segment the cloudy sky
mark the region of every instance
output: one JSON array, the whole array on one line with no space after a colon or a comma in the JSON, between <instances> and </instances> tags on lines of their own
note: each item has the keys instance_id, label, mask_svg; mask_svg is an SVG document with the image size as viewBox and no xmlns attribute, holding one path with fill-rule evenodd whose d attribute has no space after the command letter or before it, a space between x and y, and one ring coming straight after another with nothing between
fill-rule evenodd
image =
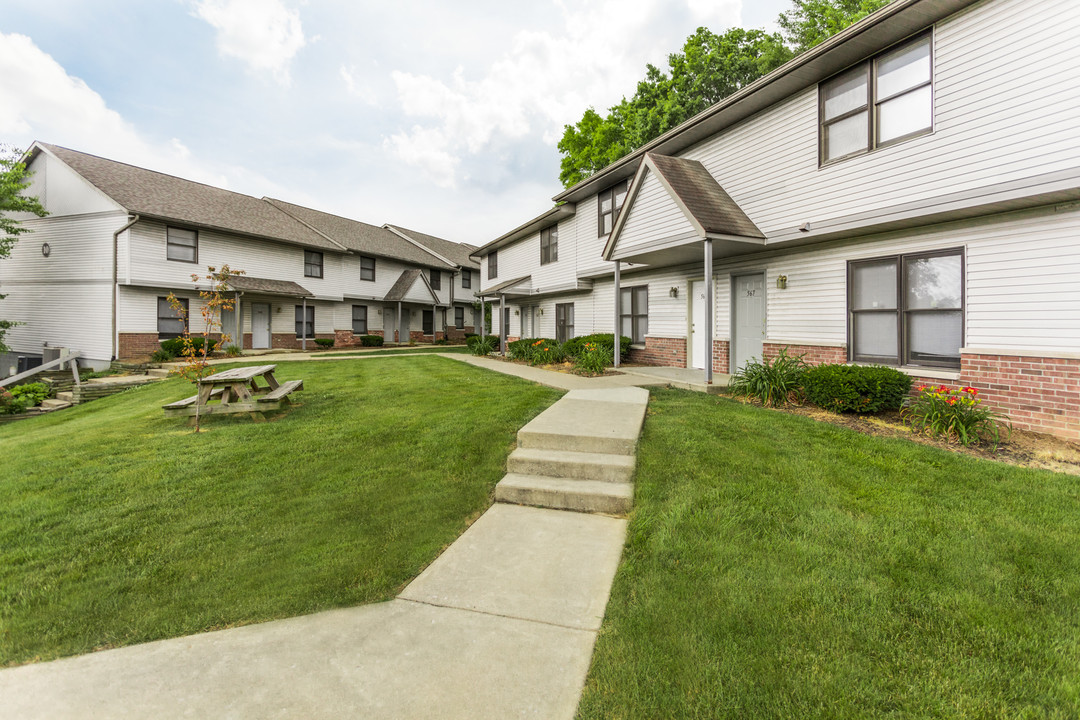
<instances>
[{"instance_id":1,"label":"cloudy sky","mask_svg":"<svg viewBox=\"0 0 1080 720\"><path fill-rule=\"evenodd\" d=\"M605 109L632 92L648 61L661 66L698 25L718 31L736 25L774 28L775 17L790 4L787 0L457 0L449 3L418 0L40 0L16 3L4 0L0 21L0 142L24 148L40 140L259 196L269 195L376 224L391 222L451 239L482 244L548 208L559 189L557 141L565 124L576 121L587 106Z\"/></svg>"}]
</instances>

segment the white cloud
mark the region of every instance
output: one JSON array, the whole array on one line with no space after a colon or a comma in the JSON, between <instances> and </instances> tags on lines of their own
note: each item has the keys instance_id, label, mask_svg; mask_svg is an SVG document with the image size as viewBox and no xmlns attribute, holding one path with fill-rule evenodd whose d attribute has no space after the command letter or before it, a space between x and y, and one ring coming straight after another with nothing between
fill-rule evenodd
<instances>
[{"instance_id":1,"label":"white cloud","mask_svg":"<svg viewBox=\"0 0 1080 720\"><path fill-rule=\"evenodd\" d=\"M217 30L217 46L220 54L241 59L254 73L271 72L278 82L287 87L290 83L289 66L293 58L307 43L302 27L298 10L290 10L279 0L199 0L195 6L195 15L206 21Z\"/></svg>"},{"instance_id":2,"label":"white cloud","mask_svg":"<svg viewBox=\"0 0 1080 720\"><path fill-rule=\"evenodd\" d=\"M445 183L447 170L458 165L449 160L489 150L496 139L518 140L536 134L551 146L561 137L563 125L575 122L589 105L604 110L625 95L632 94L647 62L665 64L671 34L657 29L677 25L676 36L684 37L702 23L718 28L739 24L742 0L684 0L679 4L666 0L595 0L571 3L555 0L562 15L562 28L554 31L521 30L513 37L510 49L490 65L479 79L469 79L464 68L458 67L446 81L429 75L396 71L391 74L405 115L415 118L428 118L427 124L393 136L391 144L400 159L431 171L434 165ZM438 159L425 159L422 150L430 147L436 130L441 138Z\"/></svg>"},{"instance_id":3,"label":"white cloud","mask_svg":"<svg viewBox=\"0 0 1080 720\"><path fill-rule=\"evenodd\" d=\"M355 65L349 66L342 65L339 70L339 74L346 86L347 91L350 95L359 99L368 105L375 107L379 105L377 94L361 77Z\"/></svg>"},{"instance_id":4,"label":"white cloud","mask_svg":"<svg viewBox=\"0 0 1080 720\"><path fill-rule=\"evenodd\" d=\"M384 147L390 150L401 160L407 164L421 168L432 182L442 188L454 188L456 184L456 171L461 160L445 150L448 145L447 137L442 130L434 128L426 129L415 125L408 133L403 132L392 135L384 141Z\"/></svg>"}]
</instances>

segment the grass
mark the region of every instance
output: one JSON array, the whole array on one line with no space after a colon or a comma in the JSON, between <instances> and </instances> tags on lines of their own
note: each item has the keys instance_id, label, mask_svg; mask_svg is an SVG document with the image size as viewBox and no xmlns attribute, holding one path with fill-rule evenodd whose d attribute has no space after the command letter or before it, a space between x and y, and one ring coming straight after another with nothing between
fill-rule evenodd
<instances>
[{"instance_id":1,"label":"grass","mask_svg":"<svg viewBox=\"0 0 1080 720\"><path fill-rule=\"evenodd\" d=\"M487 507L518 429L558 397L559 392L443 358L414 357L357 361L280 363L277 374L280 380L304 378L305 390L295 396L301 404L274 421L256 424L247 415L204 418L205 433L194 435L183 419L165 418L160 406L191 394L191 386L182 380L165 381L46 416L0 427L0 665L14 664L390 598L463 531L471 519Z\"/></svg>"},{"instance_id":2,"label":"grass","mask_svg":"<svg viewBox=\"0 0 1080 720\"><path fill-rule=\"evenodd\" d=\"M579 718L1076 718L1080 712L1080 485L1077 477L992 463L897 439L874 438L824 423L699 394L660 390L654 392L640 446L635 507L630 519L628 542L615 582L579 713Z\"/></svg>"},{"instance_id":3,"label":"grass","mask_svg":"<svg viewBox=\"0 0 1080 720\"><path fill-rule=\"evenodd\" d=\"M417 347L403 346L398 349L391 348L364 350L357 348L346 350L327 351L326 356L331 357L366 357L388 355L411 354L446 353L463 354L468 352L468 348L463 345L429 346L415 346Z\"/></svg>"}]
</instances>

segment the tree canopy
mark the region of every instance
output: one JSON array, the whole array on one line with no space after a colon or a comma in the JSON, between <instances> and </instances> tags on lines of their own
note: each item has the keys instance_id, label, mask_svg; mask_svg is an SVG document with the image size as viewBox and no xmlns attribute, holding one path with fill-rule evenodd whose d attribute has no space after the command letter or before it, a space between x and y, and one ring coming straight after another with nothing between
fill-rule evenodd
<instances>
[{"instance_id":1,"label":"tree canopy","mask_svg":"<svg viewBox=\"0 0 1080 720\"><path fill-rule=\"evenodd\" d=\"M763 30L736 28L717 34L703 27L687 38L681 52L669 55L667 72L649 64L633 96L623 99L604 116L589 107L577 123L566 126L557 147L562 155L560 177L564 187L570 187L785 63L799 53L806 50L886 4L890 0L793 0L793 8L778 18L782 33L768 33Z\"/></svg>"},{"instance_id":2,"label":"tree canopy","mask_svg":"<svg viewBox=\"0 0 1080 720\"><path fill-rule=\"evenodd\" d=\"M30 231L17 219L10 217L10 213L31 213L41 218L48 214L36 197L28 196L23 193L29 185L31 174L27 172L26 165L21 160L21 153L8 146L0 145L0 260L9 256L13 247L20 235ZM2 343L5 331L17 323L0 319L0 353L8 348ZM1 294L0 301L5 297Z\"/></svg>"}]
</instances>

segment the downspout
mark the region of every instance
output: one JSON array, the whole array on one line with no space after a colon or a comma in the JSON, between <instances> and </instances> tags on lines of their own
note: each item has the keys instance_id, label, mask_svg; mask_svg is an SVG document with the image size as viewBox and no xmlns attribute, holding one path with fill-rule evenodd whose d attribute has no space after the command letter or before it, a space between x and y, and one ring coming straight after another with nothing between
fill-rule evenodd
<instances>
[{"instance_id":1,"label":"downspout","mask_svg":"<svg viewBox=\"0 0 1080 720\"><path fill-rule=\"evenodd\" d=\"M125 225L113 233L112 239L113 243L112 284L112 312L111 321L112 343L112 360L116 360L118 355L118 236L132 227L140 218L139 214L134 214Z\"/></svg>"}]
</instances>

